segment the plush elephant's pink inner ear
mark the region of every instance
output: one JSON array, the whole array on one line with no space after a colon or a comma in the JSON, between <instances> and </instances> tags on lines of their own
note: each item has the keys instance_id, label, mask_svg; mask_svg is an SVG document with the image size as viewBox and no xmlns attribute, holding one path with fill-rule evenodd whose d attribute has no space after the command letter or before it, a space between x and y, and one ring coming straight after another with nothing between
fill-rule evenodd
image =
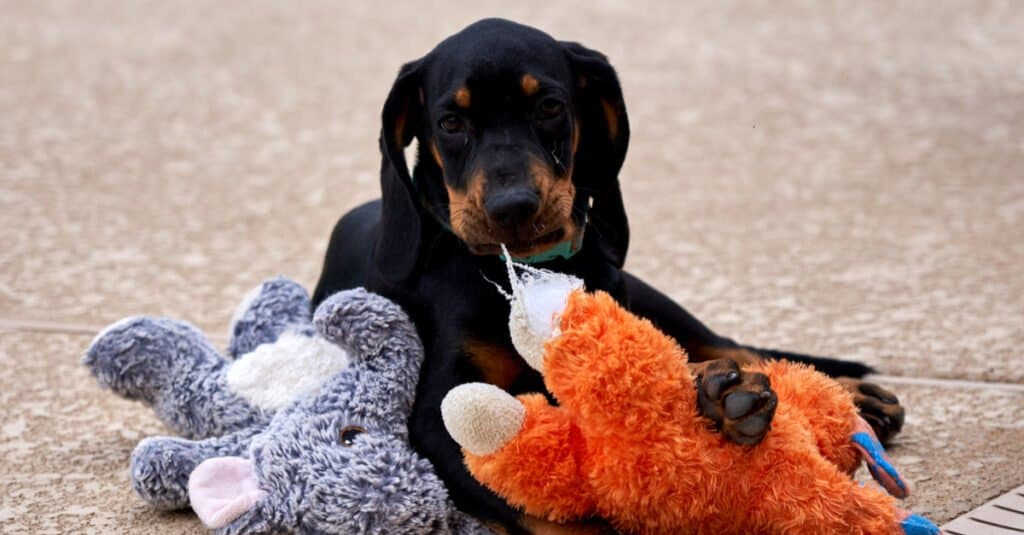
<instances>
[{"instance_id":1,"label":"plush elephant's pink inner ear","mask_svg":"<svg viewBox=\"0 0 1024 535\"><path fill-rule=\"evenodd\" d=\"M206 460L196 467L190 475L188 485L189 496L192 508L206 527L213 529L224 527L250 509L261 499L268 494L259 488L252 463L247 459L236 457L219 457Z\"/></svg>"}]
</instances>

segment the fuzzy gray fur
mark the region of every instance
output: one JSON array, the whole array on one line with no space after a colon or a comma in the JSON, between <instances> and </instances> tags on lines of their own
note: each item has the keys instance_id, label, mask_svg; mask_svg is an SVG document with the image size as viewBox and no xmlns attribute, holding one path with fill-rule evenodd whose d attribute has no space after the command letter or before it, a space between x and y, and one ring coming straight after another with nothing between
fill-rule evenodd
<instances>
[{"instance_id":1,"label":"fuzzy gray fur","mask_svg":"<svg viewBox=\"0 0 1024 535\"><path fill-rule=\"evenodd\" d=\"M424 353L414 327L404 312L393 302L359 288L335 294L319 306L313 320L317 334L349 351L351 366L328 380L317 394L298 399L269 419L253 418L250 425L224 435L195 441L171 437L148 438L139 444L132 456L132 483L143 498L156 507L175 508L187 505L188 474L202 461L216 456L242 456L252 461L259 486L269 494L218 532L228 534L269 533L450 533L483 534L493 532L474 519L456 510L429 462L415 454L408 442L407 420L411 410ZM219 383L203 380L185 366L163 366L153 370L168 374L161 383L190 390L194 384L204 389ZM352 425L366 429L347 446L339 442L340 431ZM236 403L207 392L201 397Z\"/></svg>"},{"instance_id":2,"label":"fuzzy gray fur","mask_svg":"<svg viewBox=\"0 0 1024 535\"><path fill-rule=\"evenodd\" d=\"M313 337L310 300L304 288L293 281L280 277L263 282L232 329L228 357L221 355L199 330L186 322L141 316L127 318L110 326L93 341L82 359L102 386L128 399L138 400L152 407L159 418L179 435L195 439L222 435L269 421L272 414L251 404L225 386L229 360L253 349L260 344L275 342L284 332L293 331Z\"/></svg>"},{"instance_id":3,"label":"fuzzy gray fur","mask_svg":"<svg viewBox=\"0 0 1024 535\"><path fill-rule=\"evenodd\" d=\"M314 331L312 324L312 308L309 295L302 286L284 277L279 277L262 282L255 296L231 327L231 337L228 347L228 355L232 358L236 358L255 349L259 345L276 341L284 331L293 331L312 336Z\"/></svg>"},{"instance_id":4,"label":"fuzzy gray fur","mask_svg":"<svg viewBox=\"0 0 1024 535\"><path fill-rule=\"evenodd\" d=\"M352 360L350 367L325 384L319 395L303 399L278 413L264 432L253 438L247 456L254 462L257 478L269 496L219 532L226 533L249 533L281 530L309 533L492 533L488 529L454 509L443 485L428 461L418 456L408 444L407 418L410 414L424 352L411 321L396 304L363 290L352 290L333 295L319 307L313 319L319 334L349 350ZM350 425L366 429L348 447L339 442L339 432Z\"/></svg>"}]
</instances>

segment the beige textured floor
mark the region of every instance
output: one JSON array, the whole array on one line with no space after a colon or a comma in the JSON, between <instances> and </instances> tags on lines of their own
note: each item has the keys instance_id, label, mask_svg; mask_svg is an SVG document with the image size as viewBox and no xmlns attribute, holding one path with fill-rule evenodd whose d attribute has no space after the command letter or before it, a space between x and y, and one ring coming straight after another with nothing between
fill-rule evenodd
<instances>
[{"instance_id":1,"label":"beige textured floor","mask_svg":"<svg viewBox=\"0 0 1024 535\"><path fill-rule=\"evenodd\" d=\"M908 407L907 429L893 452L918 489L910 506L943 522L1024 481L1024 149L1024 5L1011 1L900 4L876 0L829 8L820 3L686 4L670 1L640 8L609 1L576 5L532 0L512 3L484 0L431 9L420 3L384 8L380 2L61 2L1 0L0 14L0 319L100 326L127 314L150 313L185 318L222 337L231 309L246 288L277 272L313 284L330 227L340 212L376 194L378 110L399 64L423 53L441 38L481 16L503 14L607 52L621 73L634 136L623 176L635 237L628 266L674 296L717 329L747 342L857 358L891 375L1009 383L1018 389L895 385ZM147 411L100 391L76 361L89 335L0 330L0 532L194 532L199 527L189 514L153 514L130 492L126 470L129 451L141 437L163 431Z\"/></svg>"}]
</instances>

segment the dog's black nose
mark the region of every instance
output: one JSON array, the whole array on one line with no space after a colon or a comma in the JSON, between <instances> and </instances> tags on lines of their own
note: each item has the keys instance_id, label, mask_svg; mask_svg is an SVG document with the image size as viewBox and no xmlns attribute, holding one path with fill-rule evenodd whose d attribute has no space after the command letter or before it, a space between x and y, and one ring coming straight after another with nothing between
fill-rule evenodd
<instances>
[{"instance_id":1,"label":"dog's black nose","mask_svg":"<svg viewBox=\"0 0 1024 535\"><path fill-rule=\"evenodd\" d=\"M517 190L491 195L485 202L485 209L489 217L498 225L505 228L513 228L519 225L526 223L532 218L539 208L539 197L536 192L529 190Z\"/></svg>"}]
</instances>

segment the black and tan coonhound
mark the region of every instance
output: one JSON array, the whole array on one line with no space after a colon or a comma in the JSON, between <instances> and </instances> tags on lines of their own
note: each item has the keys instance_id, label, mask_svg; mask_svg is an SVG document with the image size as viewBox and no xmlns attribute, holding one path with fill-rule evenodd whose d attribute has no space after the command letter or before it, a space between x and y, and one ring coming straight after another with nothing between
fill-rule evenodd
<instances>
[{"instance_id":1,"label":"black and tan coonhound","mask_svg":"<svg viewBox=\"0 0 1024 535\"><path fill-rule=\"evenodd\" d=\"M604 290L676 338L695 363L712 362L698 370L701 408L728 437L740 443L756 442L767 430L775 405L765 378L739 371L737 364L760 358L781 358L807 362L834 376L860 377L870 370L861 364L744 346L718 335L664 295L622 270L630 236L618 178L629 140L629 124L618 77L604 55L574 42L558 41L536 29L496 18L477 22L441 42L427 55L402 67L384 105L380 135L382 199L360 206L343 216L332 233L314 301L346 288L363 286L403 304L416 323L427 352L410 426L412 444L433 463L460 508L517 532L524 523L519 514L473 480L464 467L458 446L447 434L440 417L440 401L451 388L465 382L486 381L515 393L544 391L541 378L514 353L507 330L508 304L490 281L507 282L498 244L506 244L514 258L582 277L588 288ZM874 385L853 381L849 383L863 414L883 438L891 437L902 426L903 410L894 396ZM720 400L733 393L750 394L740 414L724 414ZM402 149L418 139L417 161L411 175Z\"/></svg>"}]
</instances>

